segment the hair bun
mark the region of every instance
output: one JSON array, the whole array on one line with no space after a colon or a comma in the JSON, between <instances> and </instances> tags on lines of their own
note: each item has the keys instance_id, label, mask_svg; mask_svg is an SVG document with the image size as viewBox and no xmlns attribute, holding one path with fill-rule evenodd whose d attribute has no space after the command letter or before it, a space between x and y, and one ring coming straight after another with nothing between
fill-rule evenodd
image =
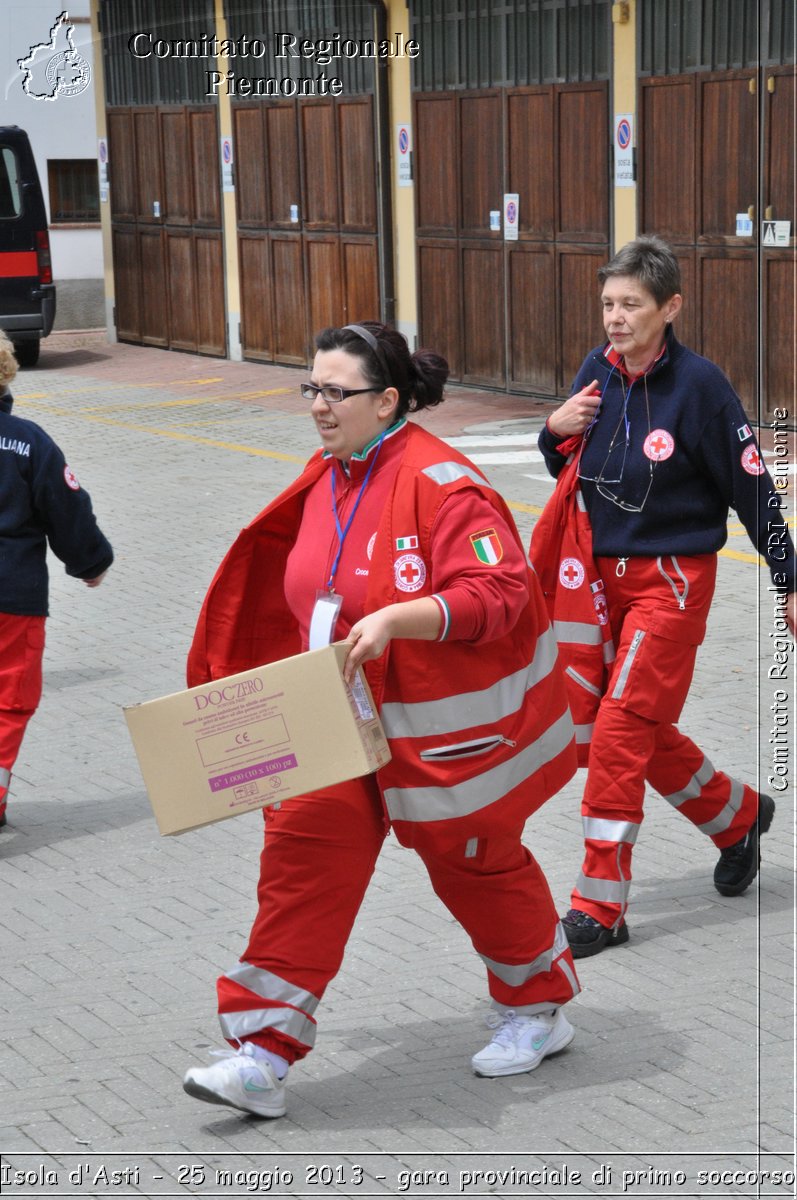
<instances>
[{"instance_id":1,"label":"hair bun","mask_svg":"<svg viewBox=\"0 0 797 1200\"><path fill-rule=\"evenodd\" d=\"M449 364L440 354L428 349L422 348L411 355L410 365L414 378L412 389L413 399L410 405L411 411L418 411L438 405L444 400L443 390L450 373Z\"/></svg>"}]
</instances>

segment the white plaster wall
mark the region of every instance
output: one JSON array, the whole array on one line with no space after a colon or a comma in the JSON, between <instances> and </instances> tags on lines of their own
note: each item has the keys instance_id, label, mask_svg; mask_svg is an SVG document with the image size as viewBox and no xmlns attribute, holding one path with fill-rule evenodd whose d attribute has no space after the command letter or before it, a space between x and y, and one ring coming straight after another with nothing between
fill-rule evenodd
<instances>
[{"instance_id":1,"label":"white plaster wall","mask_svg":"<svg viewBox=\"0 0 797 1200\"><path fill-rule=\"evenodd\" d=\"M89 0L73 0L69 3L60 3L56 0L1 0L0 9L0 124L16 124L29 132L49 217L49 201L47 181L47 158L97 158L93 65L95 58L90 25L79 22L74 24L73 41L76 49L92 66L92 79L88 87L78 95L59 95L53 100L37 99L27 94L22 85L23 74L16 61L29 55L32 46L49 40L51 28L62 11L67 11L71 20L89 17ZM50 232L54 276L56 283L72 279L102 279L103 270L101 233L99 228L71 230L54 227Z\"/></svg>"}]
</instances>

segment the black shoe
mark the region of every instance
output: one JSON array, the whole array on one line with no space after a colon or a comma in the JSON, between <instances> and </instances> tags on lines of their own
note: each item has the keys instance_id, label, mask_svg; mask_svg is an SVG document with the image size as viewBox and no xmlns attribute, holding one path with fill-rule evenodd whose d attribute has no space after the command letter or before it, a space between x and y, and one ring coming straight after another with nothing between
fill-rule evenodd
<instances>
[{"instance_id":1,"label":"black shoe","mask_svg":"<svg viewBox=\"0 0 797 1200\"><path fill-rule=\"evenodd\" d=\"M743 838L733 845L722 850L714 871L714 884L720 895L733 896L742 894L757 875L760 863L760 849L759 842L760 834L765 833L769 830L775 811L775 803L771 797L762 794L759 798L758 816L756 820Z\"/></svg>"},{"instance_id":2,"label":"black shoe","mask_svg":"<svg viewBox=\"0 0 797 1200\"><path fill-rule=\"evenodd\" d=\"M618 946L629 942L629 931L623 919L617 928L607 928L594 918L580 910L571 909L561 922L565 930L573 959L593 956L605 948Z\"/></svg>"}]
</instances>

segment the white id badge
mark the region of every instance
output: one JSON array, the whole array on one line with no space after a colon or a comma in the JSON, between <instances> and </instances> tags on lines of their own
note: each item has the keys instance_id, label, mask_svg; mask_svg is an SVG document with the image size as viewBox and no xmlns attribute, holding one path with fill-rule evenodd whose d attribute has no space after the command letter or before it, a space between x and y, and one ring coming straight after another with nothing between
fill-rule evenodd
<instances>
[{"instance_id":1,"label":"white id badge","mask_svg":"<svg viewBox=\"0 0 797 1200\"><path fill-rule=\"evenodd\" d=\"M337 593L326 591L318 591L311 619L309 633L309 650L315 650L331 644L337 620L342 604L343 597Z\"/></svg>"}]
</instances>

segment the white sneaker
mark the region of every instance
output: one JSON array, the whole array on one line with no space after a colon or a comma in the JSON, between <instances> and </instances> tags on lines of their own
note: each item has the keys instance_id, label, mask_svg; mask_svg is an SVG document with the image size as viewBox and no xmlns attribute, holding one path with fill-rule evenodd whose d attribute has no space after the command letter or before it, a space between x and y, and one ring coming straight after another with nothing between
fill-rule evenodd
<instances>
[{"instance_id":1,"label":"white sneaker","mask_svg":"<svg viewBox=\"0 0 797 1200\"><path fill-rule=\"evenodd\" d=\"M544 1058L565 1048L574 1039L575 1033L561 1008L551 1013L519 1014L512 1010L492 1012L487 1019L487 1024L496 1031L490 1043L472 1058L472 1067L477 1076L494 1077L529 1072L537 1068Z\"/></svg>"},{"instance_id":2,"label":"white sneaker","mask_svg":"<svg viewBox=\"0 0 797 1200\"><path fill-rule=\"evenodd\" d=\"M264 1117L277 1118L285 1115L286 1111L284 1080L279 1080L271 1064L267 1059L259 1057L253 1043L244 1043L237 1052L231 1049L210 1052L222 1060L210 1066L190 1069L184 1076L183 1089L191 1096L210 1103L223 1104Z\"/></svg>"}]
</instances>

